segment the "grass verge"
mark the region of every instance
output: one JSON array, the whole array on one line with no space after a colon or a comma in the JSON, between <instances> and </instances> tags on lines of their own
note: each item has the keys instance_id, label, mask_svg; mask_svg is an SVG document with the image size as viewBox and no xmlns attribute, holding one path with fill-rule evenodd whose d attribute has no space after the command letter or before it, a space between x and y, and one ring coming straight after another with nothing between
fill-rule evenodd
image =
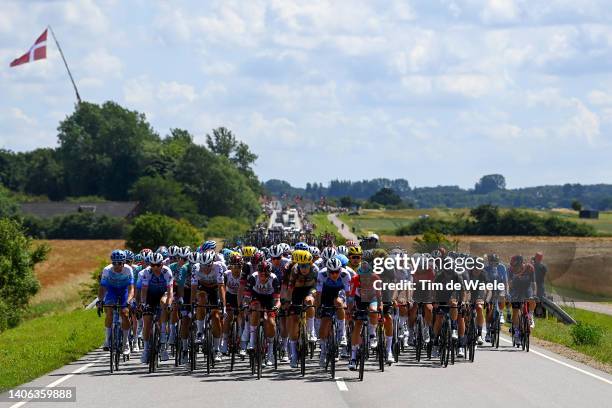
<instances>
[{"instance_id":1,"label":"grass verge","mask_svg":"<svg viewBox=\"0 0 612 408\"><path fill-rule=\"evenodd\" d=\"M309 219L315 226L314 233L318 235L323 233L328 232L334 235L336 244L342 244L347 240L340 235L336 226L332 222L327 219L328 213L317 213L309 215Z\"/></svg>"},{"instance_id":2,"label":"grass verge","mask_svg":"<svg viewBox=\"0 0 612 408\"><path fill-rule=\"evenodd\" d=\"M13 329L8 330L0 334L0 366L2 370L0 377L0 393L20 384L27 382L73 361L102 344L104 335L102 328L102 321L98 318L95 310L76 310L32 319Z\"/></svg>"},{"instance_id":3,"label":"grass verge","mask_svg":"<svg viewBox=\"0 0 612 408\"><path fill-rule=\"evenodd\" d=\"M612 316L580 309L564 308L576 321L598 326L602 329L604 334L599 345L578 345L574 343L571 333L572 325L566 325L557 321L555 318L537 319L535 328L532 332L532 336L548 341L562 345L589 356L598 361L605 364L612 364Z\"/></svg>"}]
</instances>

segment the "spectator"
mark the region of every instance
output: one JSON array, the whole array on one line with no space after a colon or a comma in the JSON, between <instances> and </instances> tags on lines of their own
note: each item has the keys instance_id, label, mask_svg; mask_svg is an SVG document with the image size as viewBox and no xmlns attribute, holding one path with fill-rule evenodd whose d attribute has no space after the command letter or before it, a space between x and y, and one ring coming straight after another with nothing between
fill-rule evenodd
<instances>
[{"instance_id":1,"label":"spectator","mask_svg":"<svg viewBox=\"0 0 612 408\"><path fill-rule=\"evenodd\" d=\"M543 254L541 252L537 252L533 258L535 273L535 277L537 289L537 297L541 298L545 296L545 288L544 284L547 271L547 266L542 262L543 258Z\"/></svg>"}]
</instances>

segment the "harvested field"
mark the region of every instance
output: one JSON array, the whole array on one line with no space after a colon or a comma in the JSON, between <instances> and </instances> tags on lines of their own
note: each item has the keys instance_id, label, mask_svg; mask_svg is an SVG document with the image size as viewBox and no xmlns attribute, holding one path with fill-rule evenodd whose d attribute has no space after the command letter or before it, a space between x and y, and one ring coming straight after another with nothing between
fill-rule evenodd
<instances>
[{"instance_id":1,"label":"harvested field","mask_svg":"<svg viewBox=\"0 0 612 408\"><path fill-rule=\"evenodd\" d=\"M526 257L531 256L537 251L544 252L544 261L550 270L546 281L552 285L612 298L612 237L590 238L562 237L525 237L493 236L458 236L453 238L460 240L460 250L479 255L496 252L506 264L512 255L522 254ZM398 245L404 248L411 248L415 236L385 236L381 237L385 245L390 246Z\"/></svg>"},{"instance_id":2,"label":"harvested field","mask_svg":"<svg viewBox=\"0 0 612 408\"><path fill-rule=\"evenodd\" d=\"M41 284L41 291L32 299L31 304L35 305L44 302L58 302L65 301L71 303L78 300L78 290L81 283L89 281L91 272L97 268L103 260L107 259L113 248L123 248L124 240L41 240L35 242L36 244L45 243L51 247L47 260L35 266L35 273Z\"/></svg>"}]
</instances>

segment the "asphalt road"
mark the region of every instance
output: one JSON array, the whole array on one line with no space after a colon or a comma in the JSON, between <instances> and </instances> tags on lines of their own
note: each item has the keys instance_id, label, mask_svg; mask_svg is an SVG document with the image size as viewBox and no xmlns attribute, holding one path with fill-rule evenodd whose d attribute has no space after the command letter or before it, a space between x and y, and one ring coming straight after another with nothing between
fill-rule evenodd
<instances>
[{"instance_id":1,"label":"asphalt road","mask_svg":"<svg viewBox=\"0 0 612 408\"><path fill-rule=\"evenodd\" d=\"M179 407L183 408L208 406L219 407L358 407L405 406L444 407L456 405L474 407L556 407L609 406L612 395L612 376L538 348L526 353L501 342L499 351L484 347L478 349L474 363L459 361L453 366L442 368L434 361L415 362L412 351L402 355L399 364L387 368L384 373L379 372L374 362L367 365L364 382L358 382L356 372L347 371L345 361L340 362L336 381L311 362L304 378L284 364L276 372L266 369L260 381L252 377L245 360L233 374L228 371L229 362L222 362L208 376L201 369L191 374L183 368L175 368L172 361L164 362L156 374L148 374L146 367L135 358L120 367L120 371L111 375L108 370L108 353L98 350L73 363L23 386L47 386L76 387L77 403L52 403L30 402L24 405L37 408L80 407ZM0 408L24 406L0 401Z\"/></svg>"}]
</instances>

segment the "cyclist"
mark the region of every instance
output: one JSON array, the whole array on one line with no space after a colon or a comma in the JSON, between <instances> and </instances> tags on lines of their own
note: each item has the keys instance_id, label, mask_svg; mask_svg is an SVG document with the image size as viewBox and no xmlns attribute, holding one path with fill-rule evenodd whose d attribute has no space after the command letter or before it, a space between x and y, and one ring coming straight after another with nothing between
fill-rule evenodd
<instances>
[{"instance_id":1,"label":"cyclist","mask_svg":"<svg viewBox=\"0 0 612 408\"><path fill-rule=\"evenodd\" d=\"M148 258L149 266L143 270L141 295L142 306L146 308L155 308L158 304L161 308L161 314L160 318L161 330L160 342L162 346L161 360L165 361L169 358L167 350L165 346L167 336L166 323L168 319L168 309L172 302L173 298L173 278L171 270L165 265L163 265L164 259L162 253L149 253ZM143 339L145 348L141 357L141 362L147 363L149 354L149 341L152 317L149 313L144 315Z\"/></svg>"},{"instance_id":2,"label":"cyclist","mask_svg":"<svg viewBox=\"0 0 612 408\"><path fill-rule=\"evenodd\" d=\"M313 257L313 262L317 267L321 269L325 264L322 258L321 257L321 252L319 248L315 246L310 246L308 250L312 255Z\"/></svg>"},{"instance_id":3,"label":"cyclist","mask_svg":"<svg viewBox=\"0 0 612 408\"><path fill-rule=\"evenodd\" d=\"M248 277L252 275L256 271L251 263L251 259L255 254L257 252L257 248L253 246L243 246L240 251L243 259L242 269L241 276L241 283L238 294L238 300L241 305L243 301L243 294L246 284ZM242 347L244 349L246 349L246 344L249 339L248 324L244 324L243 332L241 337Z\"/></svg>"},{"instance_id":4,"label":"cyclist","mask_svg":"<svg viewBox=\"0 0 612 408\"><path fill-rule=\"evenodd\" d=\"M381 291L375 289L375 282L381 279L379 275L375 274L370 266L367 262L363 261L355 267L356 274L352 277L349 304L354 303L353 308L355 311L354 326L351 341L352 349L349 364L349 370L356 370L356 357L361 341L360 333L364 317L369 315L370 345L375 349L377 345L376 330L376 326L378 322L378 314L382 309ZM356 251L361 251L360 246Z\"/></svg>"},{"instance_id":5,"label":"cyclist","mask_svg":"<svg viewBox=\"0 0 612 408\"><path fill-rule=\"evenodd\" d=\"M238 293L240 286L241 273L243 261L242 257L238 252L233 252L228 258L229 270L224 272L224 282L226 293L227 314L224 320L223 329L223 340L221 348L221 352L224 354L228 354L228 339L231 323L233 321L234 313L238 313L239 304L238 301ZM241 349L239 354L243 355L244 351ZM240 328L240 315L239 317L238 325Z\"/></svg>"},{"instance_id":6,"label":"cyclist","mask_svg":"<svg viewBox=\"0 0 612 408\"><path fill-rule=\"evenodd\" d=\"M434 283L442 285L442 289L435 290L434 299L437 305L436 317L434 321L433 329L434 337L434 345L437 345L437 338L440 333L444 316L448 311L451 321L451 336L453 340L458 340L458 336L463 336L465 329L464 319L458 319L458 301L461 299L462 291L455 289L454 284L463 282L463 278L455 270L455 266L443 261L441 270L436 273ZM437 348L434 346L434 353L437 357Z\"/></svg>"},{"instance_id":7,"label":"cyclist","mask_svg":"<svg viewBox=\"0 0 612 408\"><path fill-rule=\"evenodd\" d=\"M287 277L290 273L290 269L288 270L288 266L292 261L288 258L284 257L283 247L280 245L273 245L269 248L270 262L272 266L272 271L277 277L281 285L281 309L279 312L279 319L281 339L281 347L283 351L281 361L285 362L289 360L288 345L288 325L287 312L289 304L287 295L288 287L288 281Z\"/></svg>"},{"instance_id":8,"label":"cyclist","mask_svg":"<svg viewBox=\"0 0 612 408\"><path fill-rule=\"evenodd\" d=\"M499 310L501 326L505 323L504 312L506 302L507 284L507 273L505 265L499 261L499 258L497 254L489 254L487 257L487 264L485 267L485 272L487 275L487 280L490 282L494 282L503 283L505 286L504 290L491 290L489 306L487 312L487 329L485 339L485 341L490 342L490 329L494 313L494 307L497 306Z\"/></svg>"},{"instance_id":9,"label":"cyclist","mask_svg":"<svg viewBox=\"0 0 612 408\"><path fill-rule=\"evenodd\" d=\"M341 245L337 247L337 253L340 254L345 255L343 256L348 256L348 247L345 245Z\"/></svg>"},{"instance_id":10,"label":"cyclist","mask_svg":"<svg viewBox=\"0 0 612 408\"><path fill-rule=\"evenodd\" d=\"M129 316L131 332L132 332L132 337L130 340L130 348L135 352L139 352L139 347L137 339L138 327L139 320L137 317L136 308L137 310L138 300L136 299L137 293L135 289L134 297L131 302L130 307L130 311ZM140 255L138 261L136 261L136 255L132 251L128 250L124 250L126 257L126 264L132 268L132 275L134 279L134 286L137 281L137 268L139 268L138 264L140 263Z\"/></svg>"},{"instance_id":11,"label":"cyclist","mask_svg":"<svg viewBox=\"0 0 612 408\"><path fill-rule=\"evenodd\" d=\"M347 253L342 255L339 251L338 254L343 256L348 257L348 263L347 268L352 277L355 276L357 270L360 266L362 261L363 255L363 249L359 246L355 245L347 248Z\"/></svg>"},{"instance_id":12,"label":"cyclist","mask_svg":"<svg viewBox=\"0 0 612 408\"><path fill-rule=\"evenodd\" d=\"M389 289L381 290L381 297L383 308L383 316L384 334L386 338L386 345L387 363L391 364L395 361L392 352L393 330L393 325L392 308L396 306L397 303L394 296L395 292ZM396 283L396 273L395 268L388 268L384 267L382 272L379 276L383 284ZM373 259L387 259L388 254L383 248L378 248L373 251ZM349 253L351 248L349 247Z\"/></svg>"},{"instance_id":13,"label":"cyclist","mask_svg":"<svg viewBox=\"0 0 612 408\"><path fill-rule=\"evenodd\" d=\"M177 287L182 268L184 267L187 262L187 257L182 256L181 248L175 245L171 245L168 249L169 259L171 263L168 266L172 272L174 279L174 286L173 290L175 294L178 292ZM179 318L178 308L176 306L177 297L175 297L170 318L170 331L168 340L168 344L172 345L175 343L176 333L176 324ZM189 267L187 263L187 267Z\"/></svg>"},{"instance_id":14,"label":"cyclist","mask_svg":"<svg viewBox=\"0 0 612 408\"><path fill-rule=\"evenodd\" d=\"M215 261L216 253L213 251L207 251L200 254L200 264L195 264L192 268L192 280L191 284L192 288L197 286L197 301L198 305L202 305L219 306L225 314L225 304L224 267L220 261ZM213 346L215 353L215 361L221 361L220 342L222 329L221 324L221 317L219 309L215 308L210 311L213 337ZM197 308L196 313L197 337L197 341L201 342L204 330L205 308Z\"/></svg>"},{"instance_id":15,"label":"cyclist","mask_svg":"<svg viewBox=\"0 0 612 408\"><path fill-rule=\"evenodd\" d=\"M464 306L470 303L476 308L476 323L477 339L476 341L479 346L483 344L482 333L483 326L485 321L483 311L484 300L486 299L486 290L480 289L479 285L488 283L488 277L484 270L479 268L473 263L468 262L468 266L466 266L466 272L462 274L464 287L462 295L462 302ZM457 356L461 357L465 356L466 336L461 336L460 346L458 350ZM465 308L461 308L461 312L464 321L464 325L468 324L470 316L466 312ZM467 285L471 283L471 288Z\"/></svg>"},{"instance_id":16,"label":"cyclist","mask_svg":"<svg viewBox=\"0 0 612 408\"><path fill-rule=\"evenodd\" d=\"M183 265L178 269L176 281L177 299L176 304L178 305L177 312L180 312L181 324L180 337L182 344L182 361L188 364L188 339L192 316L190 310L179 310L183 304L191 304L192 300L191 281L191 276L192 266L199 262L199 253L191 251L190 247L182 247L179 251L179 258L183 260Z\"/></svg>"},{"instance_id":17,"label":"cyclist","mask_svg":"<svg viewBox=\"0 0 612 408\"><path fill-rule=\"evenodd\" d=\"M280 282L276 276L272 272L272 268L270 262L263 261L258 264L257 272L253 273L247 280L245 292L245 303L250 303L251 313L250 312L249 343L248 348L252 350L255 346L255 338L258 322L259 324L261 310L271 310L266 313L264 327L265 334L268 343L267 354L265 362L266 367L272 365L274 347L272 347L276 331L276 325L275 321L276 311L280 306Z\"/></svg>"},{"instance_id":18,"label":"cyclist","mask_svg":"<svg viewBox=\"0 0 612 408\"><path fill-rule=\"evenodd\" d=\"M299 334L299 328L297 311L302 305L313 306L317 280L319 270L313 263L313 256L306 250L298 250L293 251L295 263L290 273L288 287L288 296L291 300L291 304L289 310L290 317L289 322L290 346L291 350L291 360L290 364L292 368L297 368L297 342ZM307 324L307 332L309 342L316 342L315 324L314 320L315 314L314 308L310 307L306 310Z\"/></svg>"},{"instance_id":19,"label":"cyclist","mask_svg":"<svg viewBox=\"0 0 612 408\"><path fill-rule=\"evenodd\" d=\"M105 323L106 333L104 346L104 350L109 350L110 339L112 335L113 311L112 305L119 304L121 307L121 326L123 333L122 339L123 355L129 355L130 349L128 344L129 330L130 324L129 319L128 306L132 301L134 297L134 279L132 273L132 268L126 264L126 256L124 251L120 250L114 250L111 254L111 264L104 268L101 275L100 286L98 293L98 298L103 300L98 302L98 308L104 307L105 315Z\"/></svg>"},{"instance_id":20,"label":"cyclist","mask_svg":"<svg viewBox=\"0 0 612 408\"><path fill-rule=\"evenodd\" d=\"M346 296L350 291L350 274L342 266L341 261L336 258L331 258L326 262L326 267L320 270L318 274L316 290L317 290L317 306L334 307L338 309L325 309L321 311L320 340L320 366L325 367L326 344L331 326L331 317L335 313L337 317L339 342L341 347L347 347L345 318Z\"/></svg>"},{"instance_id":21,"label":"cyclist","mask_svg":"<svg viewBox=\"0 0 612 408\"><path fill-rule=\"evenodd\" d=\"M514 334L516 339L516 343L520 345L519 316L519 310L522 306L524 301L528 301L528 314L529 322L532 328L534 327L533 314L535 307L535 301L533 298L535 292L534 288L535 284L535 277L533 265L529 263L525 263L522 255L516 255L511 258L510 265L508 272L509 292L512 305L512 324L515 329Z\"/></svg>"}]
</instances>

